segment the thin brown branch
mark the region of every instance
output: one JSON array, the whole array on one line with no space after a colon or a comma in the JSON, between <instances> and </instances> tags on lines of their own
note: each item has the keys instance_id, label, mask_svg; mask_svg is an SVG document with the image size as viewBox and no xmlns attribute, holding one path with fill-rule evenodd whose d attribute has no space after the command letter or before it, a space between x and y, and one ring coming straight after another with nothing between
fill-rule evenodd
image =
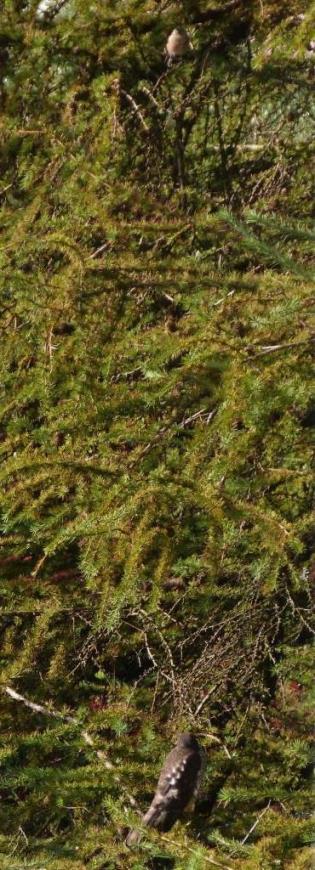
<instances>
[{"instance_id":1,"label":"thin brown branch","mask_svg":"<svg viewBox=\"0 0 315 870\"><path fill-rule=\"evenodd\" d=\"M128 92L121 88L120 87L120 92L126 99L129 102L133 109L133 113L131 114L136 114L144 130L148 135L149 131L149 128L147 124L139 107L132 96Z\"/></svg>"},{"instance_id":2,"label":"thin brown branch","mask_svg":"<svg viewBox=\"0 0 315 870\"><path fill-rule=\"evenodd\" d=\"M183 428L192 422L201 417L206 413L206 409L204 408L198 411L189 417L184 419L179 425L181 429L182 428Z\"/></svg>"},{"instance_id":3,"label":"thin brown branch","mask_svg":"<svg viewBox=\"0 0 315 870\"><path fill-rule=\"evenodd\" d=\"M301 608L296 605L290 593L287 584L286 587L286 592L289 604L294 615L297 614L301 622L304 626L311 634L315 636L315 631L309 623L305 618L301 612Z\"/></svg>"},{"instance_id":4,"label":"thin brown branch","mask_svg":"<svg viewBox=\"0 0 315 870\"><path fill-rule=\"evenodd\" d=\"M139 87L143 93L145 93L152 104L155 108L157 110L158 114L165 114L164 109L160 106L158 102L155 98L153 94L148 87L143 84L142 83Z\"/></svg>"},{"instance_id":5,"label":"thin brown branch","mask_svg":"<svg viewBox=\"0 0 315 870\"><path fill-rule=\"evenodd\" d=\"M217 684L215 684L209 691L198 705L194 714L196 718L206 704L209 699L216 690L217 688Z\"/></svg>"},{"instance_id":6,"label":"thin brown branch","mask_svg":"<svg viewBox=\"0 0 315 870\"><path fill-rule=\"evenodd\" d=\"M284 349L294 349L295 347L299 347L304 346L315 341L315 336L298 342L290 342L282 344L270 345L262 346L260 351L256 353L251 356L252 359L271 353ZM246 350L250 351L255 348L251 346L247 346Z\"/></svg>"},{"instance_id":7,"label":"thin brown branch","mask_svg":"<svg viewBox=\"0 0 315 870\"><path fill-rule=\"evenodd\" d=\"M259 815L254 823L248 832L242 840L240 845L244 845L247 841L251 834L255 829L259 823L262 818L265 814L269 808L271 804L271 800L269 800L267 805L266 806Z\"/></svg>"}]
</instances>

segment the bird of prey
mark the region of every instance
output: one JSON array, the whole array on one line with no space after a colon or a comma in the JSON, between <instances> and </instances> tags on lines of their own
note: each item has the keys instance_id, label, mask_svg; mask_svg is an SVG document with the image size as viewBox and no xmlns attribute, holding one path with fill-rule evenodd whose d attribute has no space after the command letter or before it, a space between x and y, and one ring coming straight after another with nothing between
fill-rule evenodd
<instances>
[{"instance_id":1,"label":"bird of prey","mask_svg":"<svg viewBox=\"0 0 315 870\"><path fill-rule=\"evenodd\" d=\"M188 50L193 48L186 30L182 27L177 27L172 31L167 40L166 47L167 65L171 66L173 62L181 58Z\"/></svg>"},{"instance_id":2,"label":"bird of prey","mask_svg":"<svg viewBox=\"0 0 315 870\"><path fill-rule=\"evenodd\" d=\"M188 732L179 735L176 745L167 756L161 771L154 797L149 808L142 818L142 825L151 827L163 832L168 832L184 812L195 800L199 792L205 761L205 755L195 736ZM137 844L141 838L141 833L135 829L128 833L126 842L128 846Z\"/></svg>"}]
</instances>

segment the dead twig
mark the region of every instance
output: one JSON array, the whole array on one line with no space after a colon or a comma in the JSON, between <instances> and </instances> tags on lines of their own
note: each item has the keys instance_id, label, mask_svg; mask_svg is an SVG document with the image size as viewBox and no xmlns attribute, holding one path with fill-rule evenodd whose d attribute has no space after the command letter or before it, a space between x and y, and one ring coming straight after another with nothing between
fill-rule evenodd
<instances>
[{"instance_id":1,"label":"dead twig","mask_svg":"<svg viewBox=\"0 0 315 870\"><path fill-rule=\"evenodd\" d=\"M147 134L149 133L149 128L147 124L139 107L132 96L127 92L123 89L120 88L120 92L126 99L133 108L133 113L131 114L136 114L140 122L142 127Z\"/></svg>"},{"instance_id":2,"label":"dead twig","mask_svg":"<svg viewBox=\"0 0 315 870\"><path fill-rule=\"evenodd\" d=\"M201 701L198 705L195 711L195 717L197 717L211 696L216 690L217 688L217 684L215 684L209 691Z\"/></svg>"},{"instance_id":3,"label":"dead twig","mask_svg":"<svg viewBox=\"0 0 315 870\"><path fill-rule=\"evenodd\" d=\"M315 337L313 337L297 342L290 342L282 344L270 345L262 346L260 351L252 355L251 358L252 359L271 353L284 349L295 349L293 348L306 345L315 341ZM249 346L245 349L248 351L255 349L254 347Z\"/></svg>"},{"instance_id":4,"label":"dead twig","mask_svg":"<svg viewBox=\"0 0 315 870\"><path fill-rule=\"evenodd\" d=\"M107 241L98 248L91 254L86 258L88 260L93 259L99 254L105 250L109 246L110 242L108 241Z\"/></svg>"},{"instance_id":5,"label":"dead twig","mask_svg":"<svg viewBox=\"0 0 315 870\"><path fill-rule=\"evenodd\" d=\"M179 424L181 429L182 428L183 428L192 422L200 417L201 417L206 413L206 409L204 408L203 408L184 420Z\"/></svg>"},{"instance_id":6,"label":"dead twig","mask_svg":"<svg viewBox=\"0 0 315 870\"><path fill-rule=\"evenodd\" d=\"M248 832L242 840L240 845L244 845L247 841L251 834L255 829L259 823L262 818L265 814L269 808L271 804L271 800L269 800L267 805L266 805L253 824Z\"/></svg>"},{"instance_id":7,"label":"dead twig","mask_svg":"<svg viewBox=\"0 0 315 870\"><path fill-rule=\"evenodd\" d=\"M309 623L301 613L301 608L296 605L290 593L287 584L286 587L286 592L289 604L291 608L294 615L297 613L299 619L306 629L313 635L315 635L315 631Z\"/></svg>"},{"instance_id":8,"label":"dead twig","mask_svg":"<svg viewBox=\"0 0 315 870\"><path fill-rule=\"evenodd\" d=\"M156 109L158 113L158 114L163 115L165 114L164 110L161 107L149 89L149 88L144 85L141 85L140 88L142 92L146 94L148 98Z\"/></svg>"}]
</instances>

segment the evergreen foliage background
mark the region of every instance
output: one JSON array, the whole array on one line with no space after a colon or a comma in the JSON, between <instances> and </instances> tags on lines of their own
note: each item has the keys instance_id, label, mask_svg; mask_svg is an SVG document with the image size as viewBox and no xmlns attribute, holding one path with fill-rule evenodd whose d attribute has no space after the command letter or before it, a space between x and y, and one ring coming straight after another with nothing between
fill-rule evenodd
<instances>
[{"instance_id":1,"label":"evergreen foliage background","mask_svg":"<svg viewBox=\"0 0 315 870\"><path fill-rule=\"evenodd\" d=\"M313 151L314 14L303 2L184 2L52 0L39 8L37 0L3 0L0 25L1 309L1 720L0 851L5 870L80 870L166 868L202 870L212 862L228 867L304 870L311 864L310 771L312 628L311 616L312 544L314 533L312 473L312 306L314 287L311 156ZM209 751L204 795L191 822L163 837L148 832L136 853L124 846L124 833L150 801L160 764L178 730L192 727ZM195 49L166 73L163 49L168 33L178 22L187 25ZM43 709L35 710L5 691L7 687Z\"/></svg>"}]
</instances>

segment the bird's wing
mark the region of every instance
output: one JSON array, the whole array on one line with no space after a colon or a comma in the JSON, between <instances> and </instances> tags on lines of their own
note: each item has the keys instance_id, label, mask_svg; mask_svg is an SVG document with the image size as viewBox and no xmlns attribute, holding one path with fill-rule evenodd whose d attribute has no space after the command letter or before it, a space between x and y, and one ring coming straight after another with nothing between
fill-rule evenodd
<instances>
[{"instance_id":1,"label":"bird's wing","mask_svg":"<svg viewBox=\"0 0 315 870\"><path fill-rule=\"evenodd\" d=\"M168 831L196 796L199 790L203 769L203 751L175 747L168 755L161 771L154 797L149 808L142 818L142 823L149 827L154 827L163 831ZM136 832L132 832L127 839L128 845L138 842L139 838Z\"/></svg>"},{"instance_id":2,"label":"bird's wing","mask_svg":"<svg viewBox=\"0 0 315 870\"><path fill-rule=\"evenodd\" d=\"M175 749L169 754L163 767L158 781L156 794L165 796L173 794L177 798L182 797L179 803L183 804L183 797L187 795L187 803L193 794L201 771L202 761L200 753L195 751L179 751Z\"/></svg>"}]
</instances>

